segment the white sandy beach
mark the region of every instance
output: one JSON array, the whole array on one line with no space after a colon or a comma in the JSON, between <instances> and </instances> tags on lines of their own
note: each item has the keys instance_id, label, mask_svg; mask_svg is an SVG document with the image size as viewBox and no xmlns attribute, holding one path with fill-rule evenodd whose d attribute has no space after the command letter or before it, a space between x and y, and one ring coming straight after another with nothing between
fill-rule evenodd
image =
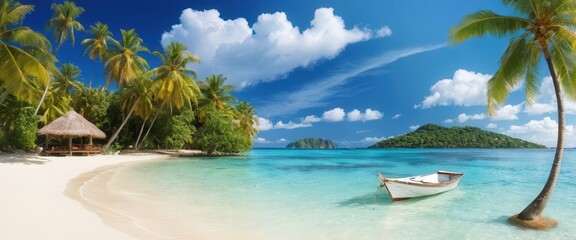
<instances>
[{"instance_id":1,"label":"white sandy beach","mask_svg":"<svg viewBox=\"0 0 576 240\"><path fill-rule=\"evenodd\" d=\"M86 157L38 157L32 154L23 155L5 154L0 156L0 217L0 239L16 239L20 240L29 239L91 239L98 240L135 239L130 236L114 229L104 224L97 214L84 208L81 203L65 195L66 187L70 180L75 178L82 174L103 166L135 161L168 158L168 155L151 154L113 155L101 155Z\"/></svg>"}]
</instances>

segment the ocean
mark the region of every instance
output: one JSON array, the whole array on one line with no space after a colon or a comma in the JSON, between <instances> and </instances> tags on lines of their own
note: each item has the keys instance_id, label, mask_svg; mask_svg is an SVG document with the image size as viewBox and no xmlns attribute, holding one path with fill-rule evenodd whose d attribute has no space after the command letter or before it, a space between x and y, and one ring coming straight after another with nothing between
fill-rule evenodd
<instances>
[{"instance_id":1,"label":"ocean","mask_svg":"<svg viewBox=\"0 0 576 240\"><path fill-rule=\"evenodd\" d=\"M80 189L85 200L107 211L129 219L131 224L160 238L191 239L333 240L348 239L354 240L391 239L576 239L576 162L576 150L566 150L558 183L543 215L559 220L558 228L546 231L527 230L511 226L506 221L509 216L519 213L540 191L548 175L555 150L547 149L498 150L494 149L387 149L288 150L284 149L255 149L238 156L210 158L185 158L129 164L98 173ZM439 170L456 171L465 173L457 188L442 194L393 203L384 189L378 189L379 182L375 175L380 172L387 177L403 177L431 173Z\"/></svg>"}]
</instances>

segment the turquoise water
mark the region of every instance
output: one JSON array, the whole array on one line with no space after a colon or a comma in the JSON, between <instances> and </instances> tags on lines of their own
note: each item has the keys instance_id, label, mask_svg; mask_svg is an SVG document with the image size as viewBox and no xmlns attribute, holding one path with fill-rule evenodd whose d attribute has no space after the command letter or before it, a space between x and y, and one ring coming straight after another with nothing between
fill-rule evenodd
<instances>
[{"instance_id":1,"label":"turquoise water","mask_svg":"<svg viewBox=\"0 0 576 240\"><path fill-rule=\"evenodd\" d=\"M155 206L176 209L176 211L157 211L175 216L162 216L168 219L177 219L189 232L208 239L337 239L576 239L576 181L575 150L565 151L563 166L558 184L544 214L559 221L559 227L548 231L534 231L515 228L505 223L508 217L521 211L540 191L548 175L555 150L371 150L356 150L253 150L241 156L214 158L193 158L135 164L118 170L109 185L117 191L157 197ZM375 175L378 171L388 177L401 177L430 173L439 170L457 171L466 173L459 186L453 190L439 195L393 203L385 191L377 191L378 181Z\"/></svg>"}]
</instances>

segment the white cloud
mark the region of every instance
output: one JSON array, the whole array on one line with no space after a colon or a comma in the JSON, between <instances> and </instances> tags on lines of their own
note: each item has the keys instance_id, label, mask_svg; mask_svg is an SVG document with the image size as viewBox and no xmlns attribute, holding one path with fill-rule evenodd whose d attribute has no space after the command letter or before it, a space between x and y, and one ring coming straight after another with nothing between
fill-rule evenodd
<instances>
[{"instance_id":1,"label":"white cloud","mask_svg":"<svg viewBox=\"0 0 576 240\"><path fill-rule=\"evenodd\" d=\"M325 99L341 92L344 85L354 78L369 71L380 68L397 60L417 54L435 50L446 46L444 44L425 47L420 47L387 52L377 57L362 62L356 63L351 67L346 65L345 70L304 86L298 91L282 94L277 94L274 98L265 100L270 104L257 107L259 114L269 117L296 113L301 110L326 105Z\"/></svg>"},{"instance_id":2,"label":"white cloud","mask_svg":"<svg viewBox=\"0 0 576 240\"><path fill-rule=\"evenodd\" d=\"M393 116L392 119L397 119L401 117L401 114L397 114Z\"/></svg>"},{"instance_id":3,"label":"white cloud","mask_svg":"<svg viewBox=\"0 0 576 240\"><path fill-rule=\"evenodd\" d=\"M435 106L442 106L453 105L464 106L485 105L487 104L486 97L487 81L493 76L487 74L483 74L460 69L454 73L453 79L445 79L441 80L432 86L430 89L431 94L425 98L421 104L414 106L417 108L429 108Z\"/></svg>"},{"instance_id":4,"label":"white cloud","mask_svg":"<svg viewBox=\"0 0 576 240\"><path fill-rule=\"evenodd\" d=\"M257 138L256 138L253 140L255 144L256 143L271 143L264 138L259 137Z\"/></svg>"},{"instance_id":5,"label":"white cloud","mask_svg":"<svg viewBox=\"0 0 576 240\"><path fill-rule=\"evenodd\" d=\"M347 117L348 121L354 122L355 121L365 121L378 120L382 118L383 114L379 111L368 108L369 109L366 109L364 113L361 112L357 109L352 110L352 111L347 113Z\"/></svg>"},{"instance_id":6,"label":"white cloud","mask_svg":"<svg viewBox=\"0 0 576 240\"><path fill-rule=\"evenodd\" d=\"M521 112L523 103L522 104L514 105L506 105L496 110L494 116L491 117L492 120L500 121L503 120L517 120L518 118L517 113Z\"/></svg>"},{"instance_id":7,"label":"white cloud","mask_svg":"<svg viewBox=\"0 0 576 240\"><path fill-rule=\"evenodd\" d=\"M527 105L524 111L525 112L531 115L539 115L547 113L551 113L556 111L556 105L550 104L536 103L534 103L530 105Z\"/></svg>"},{"instance_id":8,"label":"white cloud","mask_svg":"<svg viewBox=\"0 0 576 240\"><path fill-rule=\"evenodd\" d=\"M260 117L257 117L259 123L260 124L256 126L257 130L261 132L276 129L294 129L299 128L312 127L313 126L309 123L304 122L300 123L295 123L291 121L290 120L287 124L281 121L279 121L274 124L268 119Z\"/></svg>"},{"instance_id":9,"label":"white cloud","mask_svg":"<svg viewBox=\"0 0 576 240\"><path fill-rule=\"evenodd\" d=\"M468 115L464 113L463 113L458 116L458 121L459 123L463 123L469 120L482 120L486 118L485 114L481 113L482 114Z\"/></svg>"},{"instance_id":10,"label":"white cloud","mask_svg":"<svg viewBox=\"0 0 576 240\"><path fill-rule=\"evenodd\" d=\"M408 128L411 129L413 131L419 128L421 126L419 125L413 125Z\"/></svg>"},{"instance_id":11,"label":"white cloud","mask_svg":"<svg viewBox=\"0 0 576 240\"><path fill-rule=\"evenodd\" d=\"M489 123L486 127L486 128L491 129L497 128L499 126L497 124L493 123Z\"/></svg>"},{"instance_id":12,"label":"white cloud","mask_svg":"<svg viewBox=\"0 0 576 240\"><path fill-rule=\"evenodd\" d=\"M319 122L322 120L314 115L309 115L311 116L306 116L303 120L302 122L305 123L312 123Z\"/></svg>"},{"instance_id":13,"label":"white cloud","mask_svg":"<svg viewBox=\"0 0 576 240\"><path fill-rule=\"evenodd\" d=\"M271 121L265 118L259 117L257 118L259 124L255 126L258 131L265 131L273 129L273 125Z\"/></svg>"},{"instance_id":14,"label":"white cloud","mask_svg":"<svg viewBox=\"0 0 576 240\"><path fill-rule=\"evenodd\" d=\"M288 140L284 138L281 138L276 141L280 143L286 142L288 141Z\"/></svg>"},{"instance_id":15,"label":"white cloud","mask_svg":"<svg viewBox=\"0 0 576 240\"><path fill-rule=\"evenodd\" d=\"M548 76L548 77L543 78L540 88L540 92L535 102L531 105L527 105L524 111L525 112L531 115L538 115L555 112L557 111L557 104L554 87L553 88L552 78ZM566 114L576 114L576 102L570 100L564 97L563 101Z\"/></svg>"},{"instance_id":16,"label":"white cloud","mask_svg":"<svg viewBox=\"0 0 576 240\"><path fill-rule=\"evenodd\" d=\"M367 137L363 139L362 142L371 143L380 142L380 141L388 139L388 137Z\"/></svg>"},{"instance_id":17,"label":"white cloud","mask_svg":"<svg viewBox=\"0 0 576 240\"><path fill-rule=\"evenodd\" d=\"M290 121L287 123L283 123L282 121L278 121L274 126L274 129L294 129L299 128L312 127L312 125L308 123L295 123L291 121Z\"/></svg>"},{"instance_id":18,"label":"white cloud","mask_svg":"<svg viewBox=\"0 0 576 240\"><path fill-rule=\"evenodd\" d=\"M173 41L184 43L192 53L199 55L202 63L193 67L201 77L216 73L221 73L230 77L230 83L240 88L264 81L270 81L283 77L295 68L309 66L322 59L331 59L337 56L347 45L377 37L389 36L392 32L387 26L375 31L354 27L350 29L346 29L344 21L340 16L334 15L334 8L320 8L316 10L309 28L301 30L298 26L293 26L284 12L278 12L271 14L265 13L258 16L257 21L250 27L246 19L240 18L229 20L223 19L218 11L213 9L201 11L190 9L184 9L180 17L180 23L172 26L171 31L163 33L161 42L164 47Z\"/></svg>"},{"instance_id":19,"label":"white cloud","mask_svg":"<svg viewBox=\"0 0 576 240\"><path fill-rule=\"evenodd\" d=\"M324 112L323 115L322 119L325 121L330 122L336 122L343 121L346 115L346 114L342 108L334 108L334 109Z\"/></svg>"},{"instance_id":20,"label":"white cloud","mask_svg":"<svg viewBox=\"0 0 576 240\"><path fill-rule=\"evenodd\" d=\"M376 36L380 37L384 37L392 35L392 30L387 26L385 26L381 28L376 31Z\"/></svg>"},{"instance_id":21,"label":"white cloud","mask_svg":"<svg viewBox=\"0 0 576 240\"><path fill-rule=\"evenodd\" d=\"M449 124L454 122L454 120L452 119L447 119L442 122Z\"/></svg>"},{"instance_id":22,"label":"white cloud","mask_svg":"<svg viewBox=\"0 0 576 240\"><path fill-rule=\"evenodd\" d=\"M545 145L551 147L556 146L558 126L557 122L546 116L543 120L532 120L525 124L520 126L516 125L511 125L509 129L506 133L512 136L524 139L530 141ZM575 147L574 134L574 125L566 125L565 129L566 143L566 147Z\"/></svg>"}]
</instances>

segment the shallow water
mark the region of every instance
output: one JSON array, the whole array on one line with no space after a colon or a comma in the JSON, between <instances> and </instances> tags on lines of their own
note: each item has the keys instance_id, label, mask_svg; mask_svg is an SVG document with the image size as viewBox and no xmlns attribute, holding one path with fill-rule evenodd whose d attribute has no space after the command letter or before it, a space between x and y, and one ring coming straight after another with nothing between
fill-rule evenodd
<instances>
[{"instance_id":1,"label":"shallow water","mask_svg":"<svg viewBox=\"0 0 576 240\"><path fill-rule=\"evenodd\" d=\"M534 231L515 228L506 223L506 218L521 211L539 192L547 177L555 150L483 150L471 149L449 150L362 150L253 150L242 156L214 158L194 158L141 163L115 169L107 181L105 194L114 194L125 197L123 204L104 203L110 208L134 219L139 226L159 235L185 239L191 235L204 239L287 239L486 239L576 239L576 191L574 191L576 174L575 151L566 150L558 184L544 214L559 221L559 227L549 231ZM439 170L457 171L466 173L456 189L439 195L393 203L385 191L377 191L378 181L375 175L378 171L388 177L400 177L430 173ZM90 185L86 185L85 197L90 199ZM159 226L157 222L165 222L164 226ZM99 202L94 196L91 201Z\"/></svg>"}]
</instances>

